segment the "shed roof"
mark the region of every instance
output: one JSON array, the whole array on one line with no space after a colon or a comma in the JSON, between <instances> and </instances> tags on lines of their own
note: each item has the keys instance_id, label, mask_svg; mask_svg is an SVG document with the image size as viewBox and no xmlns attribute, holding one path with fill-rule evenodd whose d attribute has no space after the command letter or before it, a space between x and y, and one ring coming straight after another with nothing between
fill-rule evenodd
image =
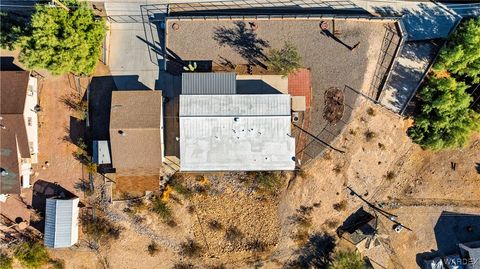
<instances>
[{"instance_id":1,"label":"shed roof","mask_svg":"<svg viewBox=\"0 0 480 269\"><path fill-rule=\"evenodd\" d=\"M79 198L66 199L48 198L46 200L45 222L44 243L46 247L57 248L69 247L78 242L78 216L79 210L78 208Z\"/></svg>"},{"instance_id":2,"label":"shed roof","mask_svg":"<svg viewBox=\"0 0 480 269\"><path fill-rule=\"evenodd\" d=\"M153 170L157 171L161 167L162 159L162 95L161 91L114 91L112 97L110 127L110 138L112 158L112 164L118 171L136 169L143 170Z\"/></svg>"},{"instance_id":3,"label":"shed roof","mask_svg":"<svg viewBox=\"0 0 480 269\"><path fill-rule=\"evenodd\" d=\"M235 95L225 96L221 95L201 96L180 96L180 166L182 171L243 171L294 170L295 142L291 136L290 105L290 95L276 95Z\"/></svg>"},{"instance_id":4,"label":"shed roof","mask_svg":"<svg viewBox=\"0 0 480 269\"><path fill-rule=\"evenodd\" d=\"M206 94L211 95L236 94L236 73L220 73L222 72L214 73L182 73L182 94L187 95L201 95Z\"/></svg>"}]
</instances>

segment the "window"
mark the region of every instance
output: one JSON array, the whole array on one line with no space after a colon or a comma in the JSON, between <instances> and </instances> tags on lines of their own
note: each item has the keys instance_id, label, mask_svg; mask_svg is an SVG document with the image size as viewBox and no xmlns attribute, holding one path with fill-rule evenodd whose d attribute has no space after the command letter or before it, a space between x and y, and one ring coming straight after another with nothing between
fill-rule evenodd
<instances>
[{"instance_id":1,"label":"window","mask_svg":"<svg viewBox=\"0 0 480 269\"><path fill-rule=\"evenodd\" d=\"M28 116L27 121L28 126L32 126L32 119L33 118L29 117Z\"/></svg>"}]
</instances>

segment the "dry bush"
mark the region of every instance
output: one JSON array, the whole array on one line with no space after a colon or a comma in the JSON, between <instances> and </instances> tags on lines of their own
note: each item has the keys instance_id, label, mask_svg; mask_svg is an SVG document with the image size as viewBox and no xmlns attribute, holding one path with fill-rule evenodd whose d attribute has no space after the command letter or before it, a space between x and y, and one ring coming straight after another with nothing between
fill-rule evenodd
<instances>
[{"instance_id":1,"label":"dry bush","mask_svg":"<svg viewBox=\"0 0 480 269\"><path fill-rule=\"evenodd\" d=\"M195 268L193 264L181 262L177 263L171 268L174 269L191 269Z\"/></svg>"},{"instance_id":2,"label":"dry bush","mask_svg":"<svg viewBox=\"0 0 480 269\"><path fill-rule=\"evenodd\" d=\"M384 150L386 149L385 145L382 143L378 143L378 145L379 149Z\"/></svg>"},{"instance_id":3,"label":"dry bush","mask_svg":"<svg viewBox=\"0 0 480 269\"><path fill-rule=\"evenodd\" d=\"M150 256L153 256L157 254L160 250L160 249L157 243L153 241L151 241L151 243L147 246L147 250Z\"/></svg>"},{"instance_id":4,"label":"dry bush","mask_svg":"<svg viewBox=\"0 0 480 269\"><path fill-rule=\"evenodd\" d=\"M376 111L372 108L370 106L367 110L367 114L370 116L375 116L376 115Z\"/></svg>"},{"instance_id":5,"label":"dry bush","mask_svg":"<svg viewBox=\"0 0 480 269\"><path fill-rule=\"evenodd\" d=\"M345 200L343 200L338 203L333 204L333 209L337 211L342 211L346 210L348 202Z\"/></svg>"},{"instance_id":6,"label":"dry bush","mask_svg":"<svg viewBox=\"0 0 480 269\"><path fill-rule=\"evenodd\" d=\"M336 164L332 170L338 175L339 174L342 172L343 166L340 164Z\"/></svg>"},{"instance_id":7,"label":"dry bush","mask_svg":"<svg viewBox=\"0 0 480 269\"><path fill-rule=\"evenodd\" d=\"M201 246L193 240L192 239L188 239L187 241L180 244L180 255L187 257L193 258L195 257L199 257L203 254L203 250Z\"/></svg>"},{"instance_id":8,"label":"dry bush","mask_svg":"<svg viewBox=\"0 0 480 269\"><path fill-rule=\"evenodd\" d=\"M155 213L165 222L167 222L173 219L173 216L171 210L168 206L166 202L162 201L160 197L156 195L152 197L151 205L150 206L150 210Z\"/></svg>"},{"instance_id":9,"label":"dry bush","mask_svg":"<svg viewBox=\"0 0 480 269\"><path fill-rule=\"evenodd\" d=\"M353 136L356 136L357 132L355 129L349 129L349 134Z\"/></svg>"},{"instance_id":10,"label":"dry bush","mask_svg":"<svg viewBox=\"0 0 480 269\"><path fill-rule=\"evenodd\" d=\"M252 240L247 242L246 245L247 249L253 252L262 252L266 250L266 244L260 240L258 239L254 239Z\"/></svg>"},{"instance_id":11,"label":"dry bush","mask_svg":"<svg viewBox=\"0 0 480 269\"><path fill-rule=\"evenodd\" d=\"M243 238L243 234L237 227L232 225L228 227L225 233L225 238L227 241L234 242L239 241Z\"/></svg>"},{"instance_id":12,"label":"dry bush","mask_svg":"<svg viewBox=\"0 0 480 269\"><path fill-rule=\"evenodd\" d=\"M328 219L330 220L325 221L325 224L328 228L333 229L338 227L339 223L337 220L333 219Z\"/></svg>"},{"instance_id":13,"label":"dry bush","mask_svg":"<svg viewBox=\"0 0 480 269\"><path fill-rule=\"evenodd\" d=\"M395 172L393 171L388 171L386 175L385 176L386 179L389 180L393 180L396 176Z\"/></svg>"},{"instance_id":14,"label":"dry bush","mask_svg":"<svg viewBox=\"0 0 480 269\"><path fill-rule=\"evenodd\" d=\"M374 132L370 130L367 130L364 135L365 135L365 138L367 142L369 142L373 140L373 139L377 137L377 134Z\"/></svg>"},{"instance_id":15,"label":"dry bush","mask_svg":"<svg viewBox=\"0 0 480 269\"><path fill-rule=\"evenodd\" d=\"M218 231L222 229L223 227L223 225L219 222L216 220L210 220L208 223L208 227L213 230Z\"/></svg>"},{"instance_id":16,"label":"dry bush","mask_svg":"<svg viewBox=\"0 0 480 269\"><path fill-rule=\"evenodd\" d=\"M95 220L89 215L82 215L81 221L83 228L84 232L92 242L90 243L90 247L97 248L95 244L92 244L93 242L101 245L105 245L110 244L111 240L115 240L119 238L121 234L122 228L118 225L112 222L103 216L97 216Z\"/></svg>"}]
</instances>

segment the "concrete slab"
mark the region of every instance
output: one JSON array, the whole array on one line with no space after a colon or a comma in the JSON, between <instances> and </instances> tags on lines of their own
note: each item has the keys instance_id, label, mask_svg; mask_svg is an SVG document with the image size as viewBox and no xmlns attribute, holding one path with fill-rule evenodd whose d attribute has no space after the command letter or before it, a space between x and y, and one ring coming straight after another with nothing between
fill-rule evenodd
<instances>
[{"instance_id":1,"label":"concrete slab","mask_svg":"<svg viewBox=\"0 0 480 269\"><path fill-rule=\"evenodd\" d=\"M150 29L151 25L139 23L112 23L110 29L109 66L117 88L122 90L157 89L157 83L159 76L159 71L163 61L161 53L162 50L159 44L159 36L156 29Z\"/></svg>"}]
</instances>

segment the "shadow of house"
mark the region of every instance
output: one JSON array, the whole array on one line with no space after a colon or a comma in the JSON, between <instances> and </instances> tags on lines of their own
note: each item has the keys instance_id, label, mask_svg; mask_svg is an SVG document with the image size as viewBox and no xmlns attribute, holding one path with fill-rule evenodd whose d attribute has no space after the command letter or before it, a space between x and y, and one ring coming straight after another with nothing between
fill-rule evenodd
<instances>
[{"instance_id":1,"label":"shadow of house","mask_svg":"<svg viewBox=\"0 0 480 269\"><path fill-rule=\"evenodd\" d=\"M14 57L7 56L5 57L0 57L0 69L3 71L23 71L23 69L22 69L14 63Z\"/></svg>"},{"instance_id":2,"label":"shadow of house","mask_svg":"<svg viewBox=\"0 0 480 269\"><path fill-rule=\"evenodd\" d=\"M459 252L458 244L471 242L480 240L480 215L465 214L445 211L443 211L440 216L434 228L434 231L437 244L437 250L432 250L429 252L421 253L417 254L417 264L421 267L423 267L424 261L436 257L442 257Z\"/></svg>"},{"instance_id":3,"label":"shadow of house","mask_svg":"<svg viewBox=\"0 0 480 269\"><path fill-rule=\"evenodd\" d=\"M257 35L252 28L247 28L245 22L241 21L236 21L233 28L221 27L217 27L214 32L213 39L217 41L222 46L229 46L242 56L249 64L257 65L267 69L266 65L261 62L267 60L267 57L264 53L264 49L270 47L268 41L257 37Z\"/></svg>"},{"instance_id":4,"label":"shadow of house","mask_svg":"<svg viewBox=\"0 0 480 269\"><path fill-rule=\"evenodd\" d=\"M48 182L43 180L39 180L35 182L33 187L32 200L32 208L36 210L42 217L40 221L32 222L31 225L39 231L43 233L45 224L45 219L46 200L47 198L56 197L66 198L67 199L76 197L74 194L55 183Z\"/></svg>"},{"instance_id":5,"label":"shadow of house","mask_svg":"<svg viewBox=\"0 0 480 269\"><path fill-rule=\"evenodd\" d=\"M236 81L237 86L237 90L236 93L239 94L282 94L281 92L264 81L260 79L240 79Z\"/></svg>"}]
</instances>

